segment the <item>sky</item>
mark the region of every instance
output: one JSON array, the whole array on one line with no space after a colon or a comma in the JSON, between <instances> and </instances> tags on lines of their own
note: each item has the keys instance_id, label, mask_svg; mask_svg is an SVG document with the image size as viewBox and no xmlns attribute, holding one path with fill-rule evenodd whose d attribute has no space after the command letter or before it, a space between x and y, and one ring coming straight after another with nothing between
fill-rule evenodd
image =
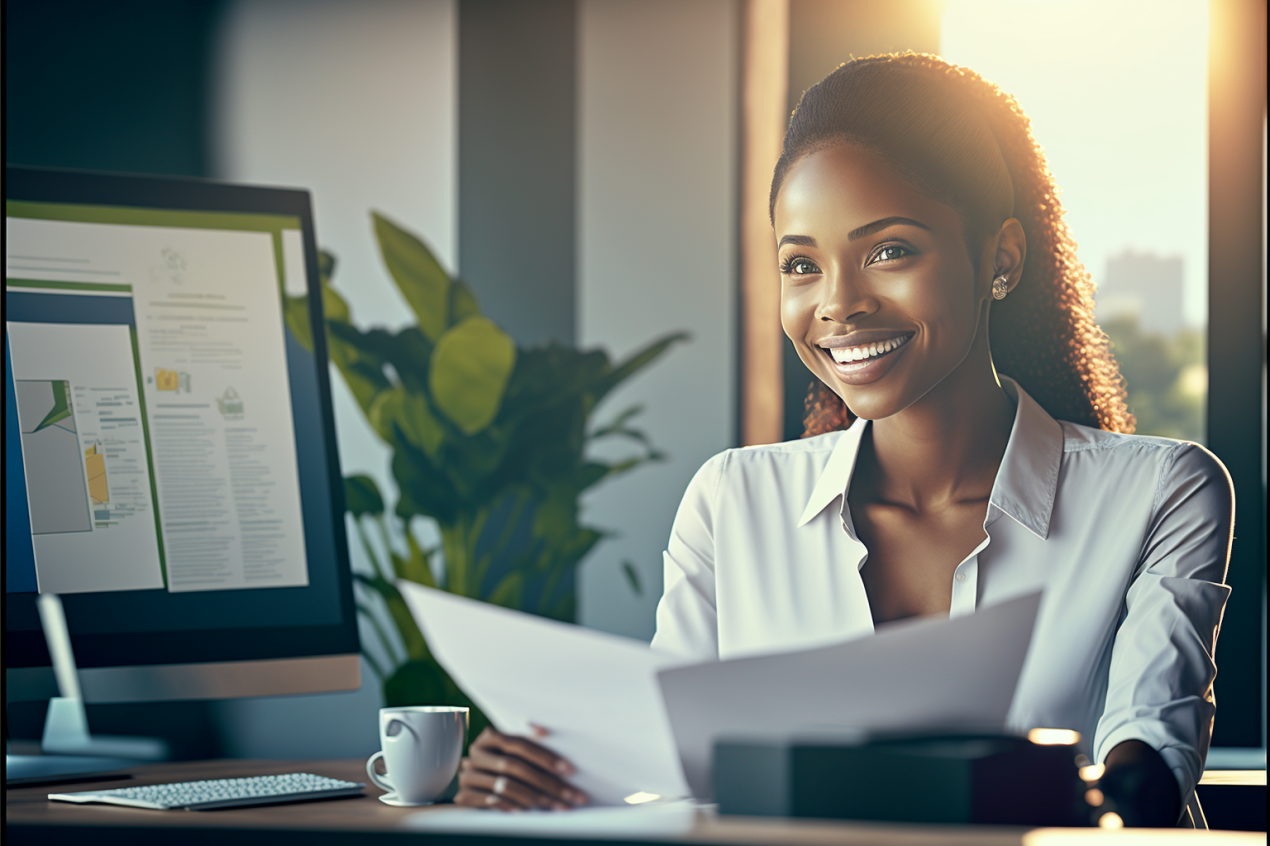
<instances>
[{"instance_id":1,"label":"sky","mask_svg":"<svg viewBox=\"0 0 1270 846\"><path fill-rule=\"evenodd\" d=\"M1098 283L1104 278L1108 257L1130 250L1184 258L1184 322L1201 327L1207 314L1207 95L1208 5L1206 0L945 0L940 53L952 63L968 66L1014 95L1033 122L1033 133L1046 151L1083 262Z\"/></svg>"}]
</instances>

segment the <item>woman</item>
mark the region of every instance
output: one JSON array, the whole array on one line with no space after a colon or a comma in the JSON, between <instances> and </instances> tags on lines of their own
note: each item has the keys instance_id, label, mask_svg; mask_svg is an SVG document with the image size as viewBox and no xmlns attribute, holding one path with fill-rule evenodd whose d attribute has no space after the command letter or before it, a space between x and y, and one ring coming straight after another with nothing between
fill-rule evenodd
<instances>
[{"instance_id":1,"label":"woman","mask_svg":"<svg viewBox=\"0 0 1270 846\"><path fill-rule=\"evenodd\" d=\"M772 183L770 206L781 272L783 328L813 375L803 441L724 452L703 466L688 488L669 540L654 646L700 657L729 657L809 646L869 633L876 624L918 615L963 614L1043 587L1043 603L1009 720L1013 728L1064 727L1081 731L1084 752L1107 766L1102 786L1129 824L1175 825L1201 773L1213 722L1213 649L1228 590L1223 584L1232 528L1232 491L1221 462L1195 444L1135 436L1121 380L1106 338L1093 322L1092 282L1078 261L1044 157L1015 101L973 73L928 55L904 54L853 60L807 91L791 121ZM566 785L567 765L530 740L490 733L479 738L463 768L457 802L502 807L569 807L583 800Z\"/></svg>"}]
</instances>

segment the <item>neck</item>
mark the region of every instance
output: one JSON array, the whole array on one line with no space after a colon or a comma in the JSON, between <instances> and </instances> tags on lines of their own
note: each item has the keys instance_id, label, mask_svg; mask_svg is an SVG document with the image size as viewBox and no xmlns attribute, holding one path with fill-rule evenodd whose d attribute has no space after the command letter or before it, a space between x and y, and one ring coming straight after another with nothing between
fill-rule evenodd
<instances>
[{"instance_id":1,"label":"neck","mask_svg":"<svg viewBox=\"0 0 1270 846\"><path fill-rule=\"evenodd\" d=\"M986 314L971 351L959 366L926 395L900 413L871 423L871 436L862 447L861 456L872 489L881 500L901 504L917 511L988 499L1011 432L1015 408L998 381L988 347Z\"/></svg>"}]
</instances>

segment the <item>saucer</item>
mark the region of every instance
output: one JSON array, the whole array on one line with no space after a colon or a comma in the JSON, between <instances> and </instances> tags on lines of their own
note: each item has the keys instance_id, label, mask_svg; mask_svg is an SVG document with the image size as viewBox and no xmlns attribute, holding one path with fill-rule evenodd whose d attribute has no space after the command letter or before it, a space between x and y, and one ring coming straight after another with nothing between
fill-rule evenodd
<instances>
[{"instance_id":1,"label":"saucer","mask_svg":"<svg viewBox=\"0 0 1270 846\"><path fill-rule=\"evenodd\" d=\"M387 805L395 807L419 807L434 804L434 801L419 802L415 803L409 802L405 802L397 798L396 793L387 793L377 797L379 801Z\"/></svg>"}]
</instances>

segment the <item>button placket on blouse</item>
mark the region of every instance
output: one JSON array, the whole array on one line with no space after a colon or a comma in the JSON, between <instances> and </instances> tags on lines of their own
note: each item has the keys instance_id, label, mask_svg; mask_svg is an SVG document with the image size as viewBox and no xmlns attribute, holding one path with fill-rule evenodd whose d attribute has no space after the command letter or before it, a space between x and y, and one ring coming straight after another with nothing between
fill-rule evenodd
<instances>
[{"instance_id":1,"label":"button placket on blouse","mask_svg":"<svg viewBox=\"0 0 1270 846\"><path fill-rule=\"evenodd\" d=\"M977 591L978 552L986 544L982 544L973 553L956 568L953 578L952 597L950 612L950 617L958 617L970 615L975 612Z\"/></svg>"},{"instance_id":2,"label":"button placket on blouse","mask_svg":"<svg viewBox=\"0 0 1270 846\"><path fill-rule=\"evenodd\" d=\"M984 539L957 567L954 571L952 586L952 598L950 608L950 617L959 617L974 613L977 603L978 560L979 554L990 544L991 538L987 533ZM985 533L989 522L985 521Z\"/></svg>"},{"instance_id":3,"label":"button placket on blouse","mask_svg":"<svg viewBox=\"0 0 1270 846\"><path fill-rule=\"evenodd\" d=\"M856 567L857 572L862 569L868 558L868 550L855 531L848 504L844 494L840 515L841 529L858 552Z\"/></svg>"}]
</instances>

